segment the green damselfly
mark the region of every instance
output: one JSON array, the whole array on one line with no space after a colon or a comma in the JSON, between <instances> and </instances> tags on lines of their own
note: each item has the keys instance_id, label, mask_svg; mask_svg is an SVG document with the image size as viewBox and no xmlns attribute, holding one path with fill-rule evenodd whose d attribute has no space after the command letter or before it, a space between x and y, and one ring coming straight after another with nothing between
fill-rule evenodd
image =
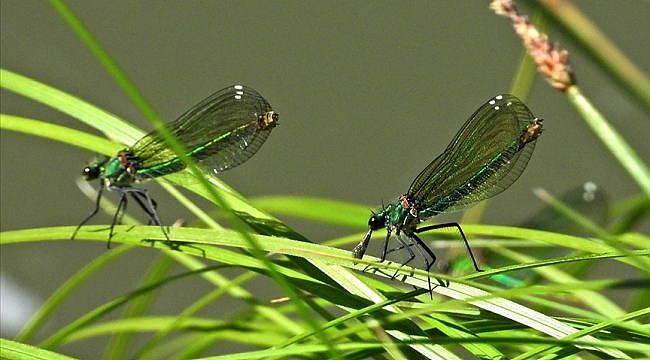
<instances>
[{"instance_id":1,"label":"green damselfly","mask_svg":"<svg viewBox=\"0 0 650 360\"><path fill-rule=\"evenodd\" d=\"M542 131L542 120L535 118L527 107L519 99L512 95L505 94L494 97L478 109L466 122L442 154L433 160L415 179L406 193L400 197L396 203L386 206L378 213L371 216L368 222L369 229L363 239L353 250L353 256L359 259L363 257L373 232L382 228L387 228L380 260L385 262L388 252L405 249L408 257L401 265L406 265L416 257L412 247L417 251L424 260L426 271L430 270L436 259L435 253L416 234L441 228L456 227L460 233L471 257L476 270L480 271L467 240L459 224L455 222L431 225L418 228L419 224L438 214L465 210L479 202L500 193L510 186L522 173L533 152L536 140ZM389 250L389 240L393 232L400 246Z\"/></svg>"},{"instance_id":2,"label":"green damselfly","mask_svg":"<svg viewBox=\"0 0 650 360\"><path fill-rule=\"evenodd\" d=\"M185 154L204 168L211 171L215 174L240 165L256 153L278 122L278 114L274 112L268 102L254 89L240 85L234 85L221 90L207 98L170 123L165 125L170 134L175 137L185 150ZM130 147L120 151L114 157L103 157L83 169L83 178L88 181L101 179L93 211L81 222L72 235L73 239L79 229L98 212L104 188L119 194L119 202L110 228L108 246L113 235L114 226L120 222L127 205L127 195L130 195L148 216L150 223L160 226L169 245L169 236L163 227L156 208L156 203L144 188L134 187L134 184L148 179L176 173L186 168L186 164L169 148L161 135L156 131L152 131L143 137Z\"/></svg>"}]
</instances>

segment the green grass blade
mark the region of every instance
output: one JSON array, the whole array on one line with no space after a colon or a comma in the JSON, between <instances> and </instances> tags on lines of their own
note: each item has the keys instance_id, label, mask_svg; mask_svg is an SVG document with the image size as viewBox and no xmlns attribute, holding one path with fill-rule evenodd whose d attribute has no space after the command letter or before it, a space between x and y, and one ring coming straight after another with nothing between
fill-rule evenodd
<instances>
[{"instance_id":1,"label":"green grass blade","mask_svg":"<svg viewBox=\"0 0 650 360\"><path fill-rule=\"evenodd\" d=\"M650 198L650 170L638 155L618 132L583 94L577 86L571 86L567 92L568 100L575 106L587 123L637 184L646 195Z\"/></svg>"},{"instance_id":2,"label":"green grass blade","mask_svg":"<svg viewBox=\"0 0 650 360\"><path fill-rule=\"evenodd\" d=\"M105 349L103 359L122 359L126 358L130 347L134 341L134 333L127 331L122 332L117 332L109 341ZM143 278L139 287L143 287L160 282L168 275L175 263L172 258L163 253L159 257L150 267L148 272ZM127 320L142 317L150 307L155 299L156 292L152 291L135 299L127 305L120 318Z\"/></svg>"},{"instance_id":3,"label":"green grass blade","mask_svg":"<svg viewBox=\"0 0 650 360\"><path fill-rule=\"evenodd\" d=\"M184 323L185 322L190 319L199 311L224 295L228 293L230 287L240 286L242 284L252 279L256 275L253 273L247 272L230 282L227 287L219 288L216 289L207 294L188 307L175 317L173 321L156 333L153 338L146 343L136 354L133 358L145 358L163 341L173 332L180 330Z\"/></svg>"},{"instance_id":4,"label":"green grass blade","mask_svg":"<svg viewBox=\"0 0 650 360\"><path fill-rule=\"evenodd\" d=\"M191 271L169 277L159 282L135 290L130 293L99 306L66 326L42 342L39 346L45 349L49 349L67 341L69 336L92 323L97 321L117 308L138 297L149 293L169 283L186 277L195 275L196 272ZM214 268L206 268L202 271L209 271Z\"/></svg>"},{"instance_id":5,"label":"green grass blade","mask_svg":"<svg viewBox=\"0 0 650 360\"><path fill-rule=\"evenodd\" d=\"M2 338L0 338L0 356L2 359L13 360L74 360L75 358L64 355L47 350L42 349L26 344Z\"/></svg>"},{"instance_id":6,"label":"green grass blade","mask_svg":"<svg viewBox=\"0 0 650 360\"><path fill-rule=\"evenodd\" d=\"M309 220L317 221L322 223L357 228L361 225L365 225L372 213L370 208L356 204L326 199L296 196L266 196L254 198L250 200L252 205L273 214L279 214Z\"/></svg>"},{"instance_id":7,"label":"green grass blade","mask_svg":"<svg viewBox=\"0 0 650 360\"><path fill-rule=\"evenodd\" d=\"M163 124L153 109L139 92L126 75L99 43L83 24L63 1L57 0L50 0L50 3L91 51L107 70L116 82L126 93L144 115L155 125L157 129L163 126Z\"/></svg>"},{"instance_id":8,"label":"green grass blade","mask_svg":"<svg viewBox=\"0 0 650 360\"><path fill-rule=\"evenodd\" d=\"M123 144L132 144L145 133L135 127L125 122L120 118L82 100L74 96L39 82L14 73L4 69L0 69L0 87L14 92L44 104L69 115L97 129L105 134L110 138Z\"/></svg>"},{"instance_id":9,"label":"green grass blade","mask_svg":"<svg viewBox=\"0 0 650 360\"><path fill-rule=\"evenodd\" d=\"M423 316L423 320L430 324L452 339L478 339L479 337L468 329L458 323L450 317L440 313L436 313L431 316ZM494 359L505 358L505 354L504 354L488 343L483 343L478 342L474 343L460 343L464 348L480 359Z\"/></svg>"},{"instance_id":10,"label":"green grass blade","mask_svg":"<svg viewBox=\"0 0 650 360\"><path fill-rule=\"evenodd\" d=\"M122 146L104 138L66 127L32 119L4 114L0 114L0 128L7 130L19 132L30 135L42 137L104 154L113 154L122 149Z\"/></svg>"},{"instance_id":11,"label":"green grass blade","mask_svg":"<svg viewBox=\"0 0 650 360\"><path fill-rule=\"evenodd\" d=\"M566 337L562 340L571 340L579 338L581 336L593 334L611 327L618 323L621 323L642 317L647 317L650 313L650 308L646 308L629 314L623 314L619 316L610 318L612 319L602 322L593 326L588 327ZM557 346L555 347L551 345L544 345L530 351L518 357L518 359L534 358L536 356L544 352L556 352L562 350L562 348Z\"/></svg>"},{"instance_id":12,"label":"green grass blade","mask_svg":"<svg viewBox=\"0 0 650 360\"><path fill-rule=\"evenodd\" d=\"M61 286L46 300L42 306L32 317L20 332L16 336L15 340L21 342L26 342L30 341L38 330L41 329L46 322L62 302L72 295L75 290L87 280L91 276L111 262L132 249L132 247L126 246L115 249L114 251L106 252L85 266L71 277Z\"/></svg>"},{"instance_id":13,"label":"green grass blade","mask_svg":"<svg viewBox=\"0 0 650 360\"><path fill-rule=\"evenodd\" d=\"M595 291L578 290L572 293L589 307L603 315L620 316L624 315L625 311L612 301L603 295ZM543 267L534 269L548 280L554 283L574 283L579 281L557 267ZM521 254L517 254L504 248L499 251L506 256L518 262L527 263L536 260L531 257Z\"/></svg>"}]
</instances>

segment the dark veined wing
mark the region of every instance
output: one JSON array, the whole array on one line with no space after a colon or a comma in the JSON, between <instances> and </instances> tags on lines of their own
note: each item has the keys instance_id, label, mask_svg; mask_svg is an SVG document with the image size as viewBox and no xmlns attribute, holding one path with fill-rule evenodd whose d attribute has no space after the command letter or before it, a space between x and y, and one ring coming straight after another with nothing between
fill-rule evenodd
<instances>
[{"instance_id":1,"label":"dark veined wing","mask_svg":"<svg viewBox=\"0 0 650 360\"><path fill-rule=\"evenodd\" d=\"M202 166L217 173L236 166L246 161L259 149L277 123L277 114L273 112L268 102L254 89L240 85L235 85L221 90L207 98L166 126L187 151L187 155L191 157ZM146 135L132 146L130 150L138 160L138 174L141 178L165 175L182 170L186 166L165 143L163 138L155 131Z\"/></svg>"},{"instance_id":2,"label":"dark veined wing","mask_svg":"<svg viewBox=\"0 0 650 360\"><path fill-rule=\"evenodd\" d=\"M535 141L541 130L541 120L536 120L530 111L519 99L512 95L505 94L496 96L478 109L467 121L453 139L444 152L430 163L416 178L411 185L407 194L414 200L419 210L424 210L423 216L429 216L442 212L460 211L468 208L478 202L498 194L510 186L522 173L534 149Z\"/></svg>"}]
</instances>

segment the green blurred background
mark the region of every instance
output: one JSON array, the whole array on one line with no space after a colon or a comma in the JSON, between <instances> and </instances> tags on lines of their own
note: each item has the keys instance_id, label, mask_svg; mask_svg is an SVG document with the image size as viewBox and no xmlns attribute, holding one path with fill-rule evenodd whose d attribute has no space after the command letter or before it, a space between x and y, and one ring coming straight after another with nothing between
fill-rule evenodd
<instances>
[{"instance_id":1,"label":"green blurred background","mask_svg":"<svg viewBox=\"0 0 650 360\"><path fill-rule=\"evenodd\" d=\"M491 13L487 1L334 2L257 1L112 2L68 1L69 5L167 123L215 91L238 82L258 90L281 115L280 124L257 154L244 165L219 176L247 198L276 194L320 197L365 204L371 209L404 193L413 179L445 147L469 115L493 95L508 92L523 49L508 21ZM545 206L531 192L541 186L556 196L587 181L593 181L616 202L638 193L638 188L564 98L538 77L526 102L535 115L545 119L545 131L525 172L515 185L488 204L483 223L517 225ZM152 128L84 45L46 1L3 0L0 4L1 28L1 66L80 97L147 130ZM92 204L74 185L85 165L99 155L40 138L4 131L0 133L1 157L0 229L5 230L78 224L92 209ZM89 261L108 250L103 243L64 241L3 246L0 251L2 278L2 336L11 337L13 316L22 321L18 309L28 312ZM552 27L548 33L568 50L577 78L583 89L644 160L650 163L649 116L572 42ZM649 2L610 2L574 1L644 72L650 73ZM55 314L53 329L134 287L158 251L142 248L102 271ZM34 118L95 133L72 118L4 90L0 93L2 113ZM156 305L160 311L189 303L210 286L197 279L188 279L182 291L168 290ZM154 184L149 187L157 200L164 224L192 216ZM356 230L333 230L288 218L287 223L314 241L352 233ZM69 352L89 359L98 353L88 343ZM11 303L20 290L26 297L16 309ZM111 217L101 214L93 223L108 223ZM129 213L143 218L132 204ZM436 220L459 220L458 214ZM648 223L636 230L648 233ZM359 233L367 224L359 223Z\"/></svg>"}]
</instances>

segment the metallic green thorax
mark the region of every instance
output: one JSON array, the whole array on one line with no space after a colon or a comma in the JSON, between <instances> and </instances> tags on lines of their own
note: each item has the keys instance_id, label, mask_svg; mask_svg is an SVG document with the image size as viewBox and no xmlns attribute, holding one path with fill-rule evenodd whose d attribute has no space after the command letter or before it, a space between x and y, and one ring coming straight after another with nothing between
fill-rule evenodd
<instances>
[{"instance_id":1,"label":"metallic green thorax","mask_svg":"<svg viewBox=\"0 0 650 360\"><path fill-rule=\"evenodd\" d=\"M395 230L397 235L401 231L407 234L414 230L421 220L418 212L414 205L412 200L403 195L400 198L396 204L390 205L374 216L376 216L380 222L385 224L391 228L391 230Z\"/></svg>"},{"instance_id":2,"label":"metallic green thorax","mask_svg":"<svg viewBox=\"0 0 650 360\"><path fill-rule=\"evenodd\" d=\"M93 180L99 177L103 178L106 186L113 187L127 187L132 185L135 181L135 177L129 171L129 167L125 167L119 159L123 158L128 151L128 150L123 150L118 153L118 155L112 158L104 157L94 163L84 170L84 176L87 181ZM87 171L88 168L95 169L91 171Z\"/></svg>"}]
</instances>

